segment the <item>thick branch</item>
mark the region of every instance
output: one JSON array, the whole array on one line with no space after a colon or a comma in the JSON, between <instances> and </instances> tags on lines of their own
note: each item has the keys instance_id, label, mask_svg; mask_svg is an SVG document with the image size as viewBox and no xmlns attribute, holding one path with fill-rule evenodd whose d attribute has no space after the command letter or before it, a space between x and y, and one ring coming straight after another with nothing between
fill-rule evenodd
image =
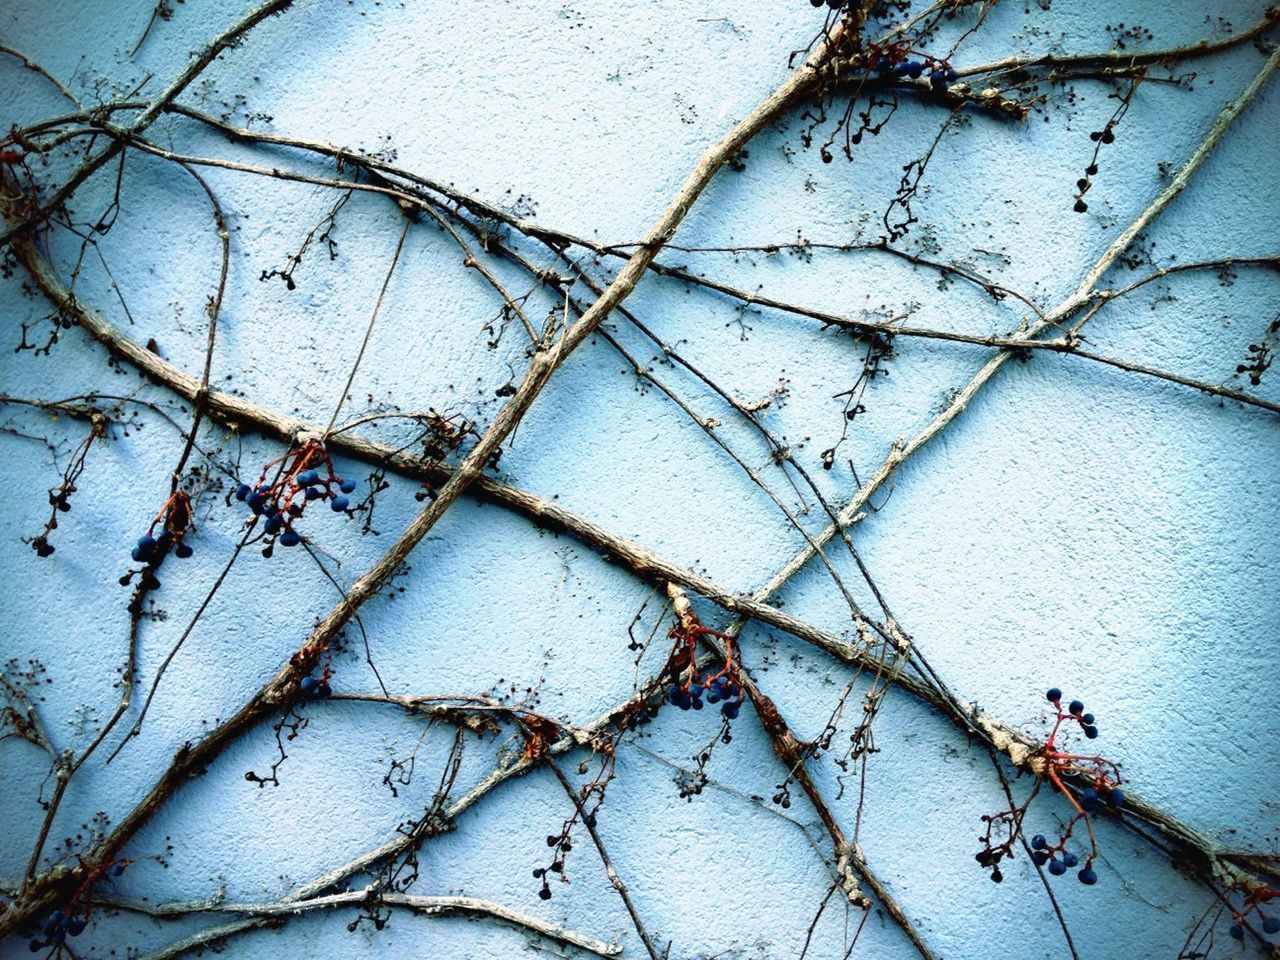
<instances>
[{"instance_id":1,"label":"thick branch","mask_svg":"<svg viewBox=\"0 0 1280 960\"><path fill-rule=\"evenodd\" d=\"M328 895L307 900L260 903L225 903L214 901L151 904L144 901L110 898L97 900L103 905L162 918L213 912L247 914L260 920L261 925L309 911L363 905L375 896L379 905L399 907L427 917L461 916L494 919L534 933L560 943L577 947L603 957L617 957L623 953L620 945L605 942L497 903L466 896L429 896L375 891L371 888ZM244 928L238 922L199 932L145 956L140 960L167 960L203 946L207 947L229 934L241 932Z\"/></svg>"},{"instance_id":2,"label":"thick branch","mask_svg":"<svg viewBox=\"0 0 1280 960\"><path fill-rule=\"evenodd\" d=\"M194 745L184 746L138 805L94 851L93 861L113 856L195 771L208 767L229 743L297 696L297 681L311 671L330 642L369 598L376 594L456 499L478 478L526 413L550 376L632 290L721 166L816 82L815 65L827 55L828 45L840 40L842 25L811 58L743 120L704 153L681 188L646 236L644 243L592 307L549 349L536 353L518 389L428 507L422 511L381 559L354 583L338 605L321 620L298 650L248 703ZM29 896L9 906L0 917L0 938L52 906L83 873L84 867L76 867L68 875L48 873L32 886ZM195 75L190 68L132 127L138 130L144 117L148 124ZM253 15L259 18L288 5L289 0L276 0ZM209 49L235 38L230 31Z\"/></svg>"},{"instance_id":3,"label":"thick branch","mask_svg":"<svg viewBox=\"0 0 1280 960\"><path fill-rule=\"evenodd\" d=\"M472 488L475 494L530 518L536 524L565 532L628 568L635 575L653 584L675 583L733 613L744 615L794 636L851 665L876 669L884 666L857 644L825 631L761 601L738 594L536 494L483 477ZM14 249L43 292L116 355L130 362L149 378L189 400L195 400L200 382L132 341L101 316L70 296L48 263L33 245L19 240ZM1023 770L1040 743L973 706L960 707L913 674L891 673L893 683L947 715L966 733L974 732ZM1178 858L1206 878L1233 873L1212 842L1173 817L1130 793L1127 809L1172 840ZM288 442L299 433L318 432L318 426L273 412L237 395L211 389L208 398L210 416L258 430ZM330 448L404 475L439 483L451 476L448 467L407 456L396 448L340 431L329 438ZM411 698L401 705L413 710L422 698ZM586 738L603 727L587 728L580 735ZM509 777L500 775L489 786L495 786ZM1244 875L1235 874L1232 883L1240 884ZM622 706L607 715L618 715Z\"/></svg>"}]
</instances>

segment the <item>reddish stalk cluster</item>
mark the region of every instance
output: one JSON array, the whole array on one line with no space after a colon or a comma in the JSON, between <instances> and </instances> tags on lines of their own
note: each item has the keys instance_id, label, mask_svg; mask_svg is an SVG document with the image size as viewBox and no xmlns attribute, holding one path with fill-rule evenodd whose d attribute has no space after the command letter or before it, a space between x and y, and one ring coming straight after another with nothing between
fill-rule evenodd
<instances>
[{"instance_id":1,"label":"reddish stalk cluster","mask_svg":"<svg viewBox=\"0 0 1280 960\"><path fill-rule=\"evenodd\" d=\"M678 624L669 634L676 642L665 670L672 681L668 691L668 701L683 710L702 710L704 697L711 704L721 703L721 712L728 720L736 719L744 699L744 685L734 657L733 637L696 624L686 627ZM725 662L719 670L700 674L697 664L697 641L702 635L719 638L725 644Z\"/></svg>"},{"instance_id":2,"label":"reddish stalk cluster","mask_svg":"<svg viewBox=\"0 0 1280 960\"><path fill-rule=\"evenodd\" d=\"M1001 882L1003 878L999 865L1002 859L1013 856L1014 845L1022 836L1022 822L1030 805L1045 781L1062 793L1075 811L1054 842L1041 833L1030 838L1031 856L1037 866L1046 866L1051 875L1060 876L1080 864L1079 856L1066 848L1076 828L1082 822L1088 834L1089 848L1077 877L1085 885L1094 885L1098 878L1093 866L1098 854L1092 817L1105 803L1119 808L1125 801L1118 765L1098 755L1075 753L1061 748L1059 744L1065 726L1068 731L1078 728L1088 740L1097 739L1098 731L1093 714L1084 712L1084 704L1078 700L1071 701L1064 711L1061 690L1052 687L1046 695L1056 710L1054 725L1044 745L1031 757L1030 765L1037 777L1036 786L1023 804L994 815L984 815L985 833L980 838L984 848L974 856L978 863L991 869L993 882ZM1077 796L1067 784L1068 780L1089 784ZM993 834L1002 827L1004 839L997 843Z\"/></svg>"},{"instance_id":3,"label":"reddish stalk cluster","mask_svg":"<svg viewBox=\"0 0 1280 960\"><path fill-rule=\"evenodd\" d=\"M294 522L302 516L308 503L315 500L327 499L333 512L346 512L350 506L347 495L355 490L355 481L341 479L335 472L332 462L321 440L310 440L265 465L255 485L241 484L235 492L236 498L246 503L256 516L266 516L264 531L267 543L263 550L264 556L271 556L276 541L287 548L301 543L301 536L294 528ZM268 481L268 474L274 471L274 478Z\"/></svg>"},{"instance_id":4,"label":"reddish stalk cluster","mask_svg":"<svg viewBox=\"0 0 1280 960\"><path fill-rule=\"evenodd\" d=\"M1267 915L1262 909L1263 904L1280 899L1280 890L1269 888L1252 891L1247 896L1240 910L1231 910L1233 922L1228 931L1231 938L1243 941L1245 936L1245 927L1249 920L1251 914L1255 914L1260 923L1263 933L1269 936L1280 934L1280 915L1273 914Z\"/></svg>"},{"instance_id":5,"label":"reddish stalk cluster","mask_svg":"<svg viewBox=\"0 0 1280 960\"><path fill-rule=\"evenodd\" d=\"M144 565L140 571L131 570L119 579L122 585L128 585L136 573L141 573L141 590L130 603L130 611L137 613L141 605L141 591L157 590L161 585L156 573L170 552L185 560L193 555L193 549L186 541L187 535L195 529L191 499L187 493L179 489L171 493L131 552L131 559Z\"/></svg>"},{"instance_id":6,"label":"reddish stalk cluster","mask_svg":"<svg viewBox=\"0 0 1280 960\"><path fill-rule=\"evenodd\" d=\"M56 958L66 955L74 957L74 953L66 943L67 937L78 937L87 927L91 910L88 894L94 885L104 876L116 878L122 875L125 869L132 861L126 858L106 862L87 869L84 878L63 908L56 910L45 919L37 936L30 941L30 949L33 954L48 947L50 951L45 957Z\"/></svg>"}]
</instances>

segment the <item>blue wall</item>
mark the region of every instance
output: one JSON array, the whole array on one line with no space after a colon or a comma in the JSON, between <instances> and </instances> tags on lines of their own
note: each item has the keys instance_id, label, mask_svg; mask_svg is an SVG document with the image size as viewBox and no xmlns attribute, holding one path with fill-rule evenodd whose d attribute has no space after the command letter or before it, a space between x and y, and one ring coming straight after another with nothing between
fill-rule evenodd
<instances>
[{"instance_id":1,"label":"blue wall","mask_svg":"<svg viewBox=\"0 0 1280 960\"><path fill-rule=\"evenodd\" d=\"M1006 366L951 427L901 469L853 536L891 608L959 698L1041 736L1047 685L1086 699L1131 788L1227 848L1276 854L1280 839L1274 752L1280 439L1274 414L1075 358L1048 354ZM788 53L811 40L823 16L801 0L342 4L302 0L218 60L180 100L232 121L394 155L399 165L580 235L618 244L640 239L705 147L786 77ZM1164 186L1159 164L1178 166L1265 59L1250 45L1177 68L1195 80L1142 84L1102 159L1086 215L1072 213L1073 189L1116 102L1100 81L1075 82L1024 124L969 113L939 140L903 248L969 266L1050 307ZM627 697L636 675L626 629L652 588L589 550L498 507L463 498L415 552L395 588L361 613L377 669L393 694L461 694L536 687L541 711L582 723ZM784 810L768 801L783 773L749 708L708 765L714 784L686 803L674 779L718 729L712 715L667 710L621 753L598 827L651 932L678 957L795 957L830 882L830 843L803 798ZM268 901L387 840L430 799L454 733L382 705L315 702L275 785L260 789L242 775L268 768L277 748L269 725L241 739L128 844L136 863L108 891L135 899ZM93 450L46 560L22 541L41 531L52 487L87 425L9 404L0 409L0 465L9 508L0 550L0 651L48 667L39 710L58 748L82 749L116 701L128 627L127 551L163 500L182 437L152 409L134 404ZM764 494L663 394L641 385L607 343L592 339L554 376L501 458L501 475L744 594L761 585L804 543ZM356 194L337 216L335 258L314 247L295 274L296 290L259 275L282 266L336 199L322 187L206 169L230 220L232 257L212 380L265 406L323 423L333 411L394 248L400 220L385 198ZM916 435L991 354L982 347L899 337L829 473L820 454L836 442L866 345L816 324L649 275L627 305L744 403L788 389L762 416L834 501L846 499L900 438ZM989 760L931 708L893 692L876 724L859 839L867 860L940 956L1020 959L1065 956L1061 932L1034 869L1020 856L996 886L973 861L981 819L1005 802ZM248 553L235 566L164 677L141 734L107 767L99 754L76 775L53 828L50 857L100 811L118 822L180 746L235 710L292 652L337 595L305 552ZM345 413L436 408L487 423L524 355L516 325L492 348L483 330L501 305L447 236L428 223L412 227ZM883 132L829 165L801 146L798 112L754 140L743 171L722 170L675 237L685 247L875 240L904 165L927 150L946 111L905 99ZM219 253L204 194L170 163L134 152L123 170L119 216L79 274L78 297L183 370L199 372ZM543 769L495 790L421 851L417 893L484 897L645 953L584 834L549 902L531 875L571 808L556 779ZM1252 387L1234 371L1275 316L1276 272L1246 267L1173 276L1103 309L1087 328L1093 349L1280 401L1280 372ZM95 103L131 92L153 97L199 47L249 5L187 0L130 56L153 4L17 0L0 11L0 35ZM1015 330L1025 309L885 255L812 251L812 256L667 252L665 261L808 306L988 335ZM1106 283L1117 288L1160 265L1280 252L1275 167L1280 84L1273 82L1233 125L1224 142ZM1110 819L1099 825L1099 885L1054 884L1082 957L1174 957L1212 895ZM1243 28L1260 14L1251 3L1101 4L1044 3L1000 5L954 57L959 67L1019 52L1107 50L1110 22L1143 23L1155 49ZM396 914L387 928L347 933L351 907L230 940L226 956L506 957L543 955L548 943L502 925ZM11 349L50 308L18 266L0 285L0 383L10 396L60 398L94 392L145 400L187 423L186 407L73 328L45 355ZM232 553L246 512L221 491L199 497L194 559L170 562L141 635L139 678L144 690ZM820 734L849 673L839 662L777 631L749 626L744 657L802 737ZM367 569L420 508L415 481L391 475L371 524L318 510L302 527L342 582ZM19 739L0 741L0 878L20 879L39 826L47 756ZM717 428L794 508L797 497L754 432L618 317L608 327ZM82 939L91 957L157 949L220 918L153 919L101 910ZM151 132L168 149L335 174L298 154L231 145L192 122L165 118ZM778 597L788 612L839 634L851 630L847 606L824 569L812 563ZM26 124L68 109L47 83L0 56L0 124ZM211 425L201 443L248 480L281 446ZM819 921L809 957L840 958L860 916L833 902ZM855 957L914 957L900 931L878 909L865 924ZM515 739L468 740L457 791L476 783ZM378 689L355 632L333 678L342 693ZM114 166L76 194L73 211L90 223L112 198ZM1027 827L1052 833L1070 808L1047 793L1032 806ZM416 777L395 797L382 782L391 759L417 751ZM65 229L49 236L50 257L67 277L80 245ZM664 625L652 600L641 627L660 630L641 675L661 665ZM859 804L856 774L832 807L851 832ZM813 774L834 798L841 734ZM944 50L974 21L966 12L929 49ZM493 263L516 296L531 289L527 275ZM411 435L394 419L367 431L390 443ZM538 323L556 304L534 290L527 310ZM860 582L848 555L831 552L845 583ZM365 479L369 465L339 459L339 471ZM1221 923L1213 956L1234 956ZM28 955L17 938L0 955Z\"/></svg>"}]
</instances>

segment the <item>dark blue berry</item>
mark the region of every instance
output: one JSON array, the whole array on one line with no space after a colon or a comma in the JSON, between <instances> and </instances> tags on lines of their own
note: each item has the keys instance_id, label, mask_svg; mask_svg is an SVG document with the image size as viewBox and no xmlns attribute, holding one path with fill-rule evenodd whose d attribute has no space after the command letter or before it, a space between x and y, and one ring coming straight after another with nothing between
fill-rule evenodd
<instances>
[{"instance_id":1,"label":"dark blue berry","mask_svg":"<svg viewBox=\"0 0 1280 960\"><path fill-rule=\"evenodd\" d=\"M342 512L348 509L349 501L347 497L339 495L332 500L330 504L331 509L335 512Z\"/></svg>"},{"instance_id":2,"label":"dark blue berry","mask_svg":"<svg viewBox=\"0 0 1280 960\"><path fill-rule=\"evenodd\" d=\"M673 705L677 705L679 701L681 692L680 687L673 683L668 690L668 700Z\"/></svg>"},{"instance_id":3,"label":"dark blue berry","mask_svg":"<svg viewBox=\"0 0 1280 960\"><path fill-rule=\"evenodd\" d=\"M307 487L305 491L305 499L309 501L322 498L326 495L326 491L322 488L318 487Z\"/></svg>"},{"instance_id":4,"label":"dark blue berry","mask_svg":"<svg viewBox=\"0 0 1280 960\"><path fill-rule=\"evenodd\" d=\"M87 921L81 917L72 917L67 924L67 929L70 936L77 936L83 932L87 926Z\"/></svg>"},{"instance_id":5,"label":"dark blue berry","mask_svg":"<svg viewBox=\"0 0 1280 960\"><path fill-rule=\"evenodd\" d=\"M347 494L353 493L357 486L356 481L348 479L342 481L339 485L341 492Z\"/></svg>"},{"instance_id":6,"label":"dark blue berry","mask_svg":"<svg viewBox=\"0 0 1280 960\"><path fill-rule=\"evenodd\" d=\"M184 542L179 542L174 551L177 557L183 559L190 558L193 554L193 548Z\"/></svg>"},{"instance_id":7,"label":"dark blue berry","mask_svg":"<svg viewBox=\"0 0 1280 960\"><path fill-rule=\"evenodd\" d=\"M279 538L279 542L282 546L289 547L295 546L299 544L301 540L300 534L293 530L286 530Z\"/></svg>"},{"instance_id":8,"label":"dark blue berry","mask_svg":"<svg viewBox=\"0 0 1280 960\"><path fill-rule=\"evenodd\" d=\"M1092 713L1084 713L1079 719L1085 724L1095 724L1095 718Z\"/></svg>"},{"instance_id":9,"label":"dark blue berry","mask_svg":"<svg viewBox=\"0 0 1280 960\"><path fill-rule=\"evenodd\" d=\"M293 482L298 486L305 486L317 483L320 479L317 471L313 469L309 469L296 475Z\"/></svg>"},{"instance_id":10,"label":"dark blue berry","mask_svg":"<svg viewBox=\"0 0 1280 960\"><path fill-rule=\"evenodd\" d=\"M1244 936L1244 929L1242 924L1232 924L1228 931L1230 937L1243 942Z\"/></svg>"},{"instance_id":11,"label":"dark blue berry","mask_svg":"<svg viewBox=\"0 0 1280 960\"><path fill-rule=\"evenodd\" d=\"M913 79L917 79L924 73L924 66L923 62L913 61L907 65L907 75Z\"/></svg>"},{"instance_id":12,"label":"dark blue berry","mask_svg":"<svg viewBox=\"0 0 1280 960\"><path fill-rule=\"evenodd\" d=\"M1044 835L1037 834L1032 837L1030 843L1032 848L1038 850L1047 848L1047 840Z\"/></svg>"},{"instance_id":13,"label":"dark blue berry","mask_svg":"<svg viewBox=\"0 0 1280 960\"><path fill-rule=\"evenodd\" d=\"M142 563L147 562L150 556L149 552L145 551L140 547L135 547L131 552L131 558L136 562Z\"/></svg>"},{"instance_id":14,"label":"dark blue berry","mask_svg":"<svg viewBox=\"0 0 1280 960\"><path fill-rule=\"evenodd\" d=\"M934 70L930 75L930 83L935 90L943 90L947 87L946 75L943 70Z\"/></svg>"},{"instance_id":15,"label":"dark blue berry","mask_svg":"<svg viewBox=\"0 0 1280 960\"><path fill-rule=\"evenodd\" d=\"M245 501L248 496L253 492L251 487L247 484L242 483L237 487L234 495L237 500L241 501Z\"/></svg>"},{"instance_id":16,"label":"dark blue berry","mask_svg":"<svg viewBox=\"0 0 1280 960\"><path fill-rule=\"evenodd\" d=\"M1122 806L1126 798L1123 790L1117 788L1110 791L1105 799L1114 806Z\"/></svg>"},{"instance_id":17,"label":"dark blue berry","mask_svg":"<svg viewBox=\"0 0 1280 960\"><path fill-rule=\"evenodd\" d=\"M265 532L270 535L278 532L284 527L284 517L278 513L269 517L264 525Z\"/></svg>"},{"instance_id":18,"label":"dark blue berry","mask_svg":"<svg viewBox=\"0 0 1280 960\"><path fill-rule=\"evenodd\" d=\"M266 500L265 495L255 491L247 497L246 502L254 514L261 514Z\"/></svg>"},{"instance_id":19,"label":"dark blue berry","mask_svg":"<svg viewBox=\"0 0 1280 960\"><path fill-rule=\"evenodd\" d=\"M1049 701L1056 703L1060 701L1062 696L1061 690L1055 687L1048 690L1046 696Z\"/></svg>"},{"instance_id":20,"label":"dark blue berry","mask_svg":"<svg viewBox=\"0 0 1280 960\"><path fill-rule=\"evenodd\" d=\"M1069 704L1068 711L1070 714L1078 716L1082 714L1084 709L1084 704L1078 700L1074 700Z\"/></svg>"},{"instance_id":21,"label":"dark blue berry","mask_svg":"<svg viewBox=\"0 0 1280 960\"><path fill-rule=\"evenodd\" d=\"M118 877L122 875L127 865L121 861L113 864L108 870L109 875L113 877Z\"/></svg>"},{"instance_id":22,"label":"dark blue berry","mask_svg":"<svg viewBox=\"0 0 1280 960\"><path fill-rule=\"evenodd\" d=\"M1048 865L1048 869L1051 874L1055 876L1060 876L1066 873L1067 868L1063 862L1063 861L1056 859L1051 859Z\"/></svg>"},{"instance_id":23,"label":"dark blue berry","mask_svg":"<svg viewBox=\"0 0 1280 960\"><path fill-rule=\"evenodd\" d=\"M1280 932L1280 918L1274 917L1267 917L1263 922L1262 928L1265 933L1271 935Z\"/></svg>"},{"instance_id":24,"label":"dark blue berry","mask_svg":"<svg viewBox=\"0 0 1280 960\"><path fill-rule=\"evenodd\" d=\"M721 710L722 714L729 720L735 719L739 716L740 702L729 702L722 705Z\"/></svg>"},{"instance_id":25,"label":"dark blue berry","mask_svg":"<svg viewBox=\"0 0 1280 960\"><path fill-rule=\"evenodd\" d=\"M1034 863L1039 866L1042 866L1048 862L1050 858L1049 854L1044 850L1036 849L1038 850L1033 850L1031 856Z\"/></svg>"},{"instance_id":26,"label":"dark blue berry","mask_svg":"<svg viewBox=\"0 0 1280 960\"><path fill-rule=\"evenodd\" d=\"M314 695L318 687L318 681L313 677L307 676L302 678L299 684L300 690L304 695L309 696Z\"/></svg>"},{"instance_id":27,"label":"dark blue berry","mask_svg":"<svg viewBox=\"0 0 1280 960\"><path fill-rule=\"evenodd\" d=\"M1098 878L1096 873L1090 866L1086 866L1079 871L1077 876L1080 882L1085 885L1092 885L1096 884Z\"/></svg>"},{"instance_id":28,"label":"dark blue berry","mask_svg":"<svg viewBox=\"0 0 1280 960\"><path fill-rule=\"evenodd\" d=\"M1087 739L1096 739L1099 734L1097 727L1086 723L1083 727L1083 731Z\"/></svg>"},{"instance_id":29,"label":"dark blue berry","mask_svg":"<svg viewBox=\"0 0 1280 960\"><path fill-rule=\"evenodd\" d=\"M1072 853L1065 853L1062 858L1065 868L1072 868L1079 864L1078 857Z\"/></svg>"}]
</instances>

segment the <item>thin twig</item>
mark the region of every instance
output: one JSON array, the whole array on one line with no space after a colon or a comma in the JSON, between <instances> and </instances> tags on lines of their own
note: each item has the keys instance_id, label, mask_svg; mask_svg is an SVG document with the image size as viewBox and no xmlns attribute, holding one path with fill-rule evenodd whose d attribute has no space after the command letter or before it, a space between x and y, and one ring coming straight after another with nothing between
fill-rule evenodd
<instances>
[{"instance_id":1,"label":"thin twig","mask_svg":"<svg viewBox=\"0 0 1280 960\"><path fill-rule=\"evenodd\" d=\"M579 793L552 757L546 756L544 761L554 774L572 803L592 839L611 885L619 895L632 920L634 926L652 960L659 960L659 953L651 938L626 885L622 880L609 856L596 824L594 815L590 814L584 807Z\"/></svg>"},{"instance_id":2,"label":"thin twig","mask_svg":"<svg viewBox=\"0 0 1280 960\"><path fill-rule=\"evenodd\" d=\"M218 35L194 56L189 64L169 86L149 104L127 129L130 135L141 135L188 86L223 52L268 17L284 11L292 4L293 0L272 0L255 9ZM114 139L102 152L84 161L32 216L0 233L0 246L19 234L41 224L64 204L86 179L121 152L125 146L123 140Z\"/></svg>"}]
</instances>

